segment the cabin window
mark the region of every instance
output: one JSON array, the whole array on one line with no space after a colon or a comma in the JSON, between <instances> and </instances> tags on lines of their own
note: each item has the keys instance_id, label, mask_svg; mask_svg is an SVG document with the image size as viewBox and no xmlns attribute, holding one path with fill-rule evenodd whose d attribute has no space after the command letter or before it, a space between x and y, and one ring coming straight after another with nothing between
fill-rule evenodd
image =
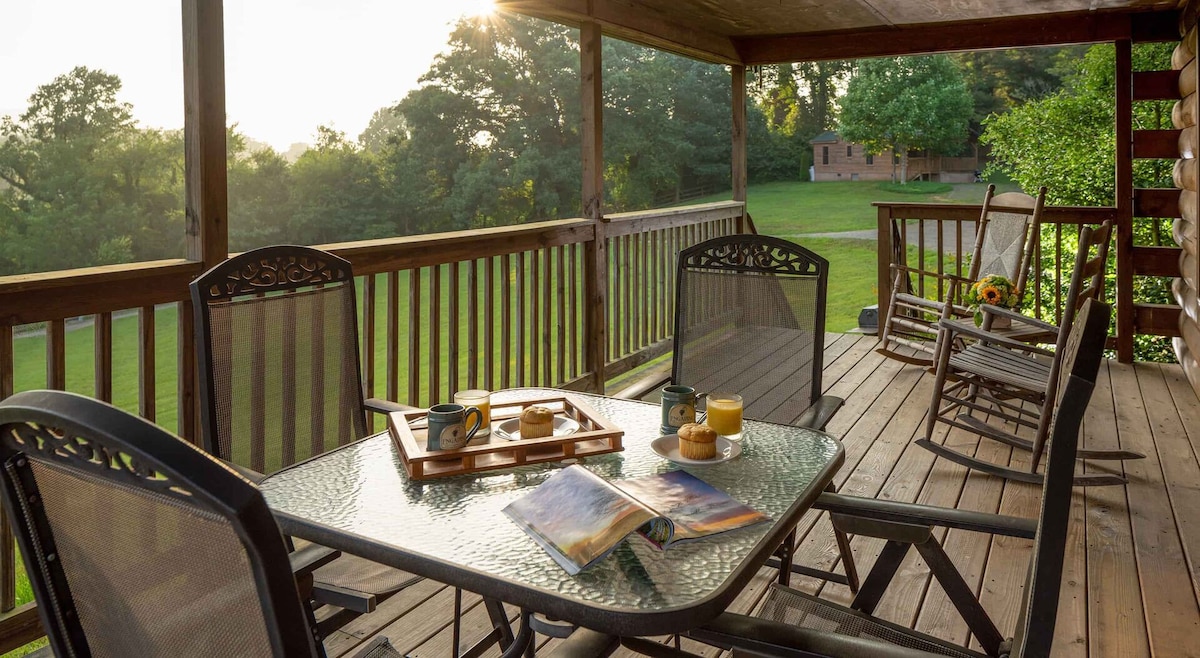
<instances>
[{"instance_id":1,"label":"cabin window","mask_svg":"<svg viewBox=\"0 0 1200 658\"><path fill-rule=\"evenodd\" d=\"M853 146L849 145L846 148L846 153L847 157L852 157L852 147Z\"/></svg>"},{"instance_id":2,"label":"cabin window","mask_svg":"<svg viewBox=\"0 0 1200 658\"><path fill-rule=\"evenodd\" d=\"M822 165L829 165L829 147L825 145L822 149Z\"/></svg>"},{"instance_id":3,"label":"cabin window","mask_svg":"<svg viewBox=\"0 0 1200 658\"><path fill-rule=\"evenodd\" d=\"M871 154L867 154L865 158L865 163L868 165L873 165L873 155Z\"/></svg>"}]
</instances>

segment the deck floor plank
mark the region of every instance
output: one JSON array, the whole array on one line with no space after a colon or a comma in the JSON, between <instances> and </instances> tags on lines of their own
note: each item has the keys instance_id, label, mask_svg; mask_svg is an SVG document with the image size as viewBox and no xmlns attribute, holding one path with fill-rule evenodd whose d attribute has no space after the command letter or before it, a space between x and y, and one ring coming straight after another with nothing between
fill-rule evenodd
<instances>
[{"instance_id":1,"label":"deck floor plank","mask_svg":"<svg viewBox=\"0 0 1200 658\"><path fill-rule=\"evenodd\" d=\"M1089 462L1079 472L1126 472L1130 486L1075 489L1054 656L1085 658L1195 655L1194 638L1200 627L1200 485L1200 403L1177 366L1106 362L1085 420L1083 442L1088 448L1126 448L1148 453L1149 459L1124 464ZM924 436L924 416L930 403L932 376L925 369L888 360L875 352L875 337L831 334L826 341L824 383L827 392L847 399L828 429L843 440L848 459L834 481L847 494L1036 517L1041 494L1036 486L999 480L938 458L911 442ZM452 589L425 580L381 604L375 613L361 617L326 640L331 658L343 657L379 632L401 650L420 657L449 656ZM939 529L938 536L1005 636L1013 633L1033 542ZM969 641L966 628L915 551L905 561L877 610L882 617L961 643ZM827 515L810 513L801 520L798 561L811 566L834 568L838 559ZM996 462L1026 469L1029 454L939 424L931 440ZM776 572L763 568L730 608L736 612L757 612ZM464 644L488 632L487 616L475 595L465 596ZM873 565L883 542L855 536L851 543L861 576ZM796 577L792 584L832 600L849 601L848 587ZM706 658L723 658L720 651L685 639L682 647ZM539 652L546 654L560 642L539 637ZM484 657L496 658L500 651L493 646Z\"/></svg>"}]
</instances>

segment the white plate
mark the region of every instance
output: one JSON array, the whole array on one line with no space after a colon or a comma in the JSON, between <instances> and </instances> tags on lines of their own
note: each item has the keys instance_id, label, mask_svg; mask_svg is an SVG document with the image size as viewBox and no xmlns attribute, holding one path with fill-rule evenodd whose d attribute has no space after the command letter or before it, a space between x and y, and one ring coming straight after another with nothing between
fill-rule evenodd
<instances>
[{"instance_id":1,"label":"white plate","mask_svg":"<svg viewBox=\"0 0 1200 658\"><path fill-rule=\"evenodd\" d=\"M661 456L675 463L686 465L706 465L724 462L738 457L742 449L740 443L718 436L716 440L716 455L713 459L699 460L682 457L679 451L679 438L677 434L668 434L660 437L651 442L651 446L654 451Z\"/></svg>"},{"instance_id":2,"label":"white plate","mask_svg":"<svg viewBox=\"0 0 1200 658\"><path fill-rule=\"evenodd\" d=\"M514 441L522 439L519 429L520 427L520 422L519 418L513 418L500 423L494 430L499 438ZM572 419L555 415L553 419L553 436L564 436L572 434L579 431L580 427L579 423Z\"/></svg>"}]
</instances>

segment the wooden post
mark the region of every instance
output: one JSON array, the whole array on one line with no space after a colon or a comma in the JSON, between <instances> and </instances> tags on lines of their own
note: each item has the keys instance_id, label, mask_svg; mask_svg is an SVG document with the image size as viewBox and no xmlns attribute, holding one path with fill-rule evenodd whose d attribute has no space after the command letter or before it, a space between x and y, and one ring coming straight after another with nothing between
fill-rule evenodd
<instances>
[{"instance_id":1,"label":"wooden post","mask_svg":"<svg viewBox=\"0 0 1200 658\"><path fill-rule=\"evenodd\" d=\"M1115 42L1115 128L1116 145L1115 196L1117 264L1117 355L1120 362L1130 364L1133 360L1135 322L1133 292L1133 210L1132 149L1133 130L1132 121L1132 85L1131 40L1123 39Z\"/></svg>"},{"instance_id":2,"label":"wooden post","mask_svg":"<svg viewBox=\"0 0 1200 658\"><path fill-rule=\"evenodd\" d=\"M584 264L584 295L587 300L584 322L585 336L585 369L591 373L590 390L600 393L604 393L607 336L608 330L606 314L608 279L607 231L602 209L603 189L603 93L602 70L602 38L600 25L596 23L583 23L580 32L581 76L582 200L584 218L592 219L595 232L592 241L585 243Z\"/></svg>"},{"instance_id":3,"label":"wooden post","mask_svg":"<svg viewBox=\"0 0 1200 658\"><path fill-rule=\"evenodd\" d=\"M892 210L890 206L880 205L877 209L877 299L878 306L877 313L880 324L880 331L882 331L882 324L887 315L891 300L892 275L890 270L893 252L892 237Z\"/></svg>"},{"instance_id":4,"label":"wooden post","mask_svg":"<svg viewBox=\"0 0 1200 658\"><path fill-rule=\"evenodd\" d=\"M182 0L182 27L185 115L184 131L186 202L186 257L210 267L228 257L228 223L226 130L222 0ZM190 304L180 304L179 332L179 428L182 435L194 442L197 435L195 355L190 352L194 343Z\"/></svg>"},{"instance_id":5,"label":"wooden post","mask_svg":"<svg viewBox=\"0 0 1200 658\"><path fill-rule=\"evenodd\" d=\"M741 65L734 65L732 69L732 87L731 91L732 119L731 183L733 200L745 203L747 190L746 113L746 67ZM742 233L746 232L745 207L743 213L738 219L737 232Z\"/></svg>"}]
</instances>

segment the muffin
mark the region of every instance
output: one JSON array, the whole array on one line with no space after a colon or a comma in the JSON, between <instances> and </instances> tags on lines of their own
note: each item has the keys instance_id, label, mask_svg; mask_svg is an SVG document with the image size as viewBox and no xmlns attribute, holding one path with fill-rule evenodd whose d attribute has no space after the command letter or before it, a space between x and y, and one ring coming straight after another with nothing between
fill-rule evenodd
<instances>
[{"instance_id":1,"label":"muffin","mask_svg":"<svg viewBox=\"0 0 1200 658\"><path fill-rule=\"evenodd\" d=\"M685 458L699 460L712 459L716 457L716 443L717 433L711 428L706 425L693 423L686 423L678 431L680 455Z\"/></svg>"},{"instance_id":2,"label":"muffin","mask_svg":"<svg viewBox=\"0 0 1200 658\"><path fill-rule=\"evenodd\" d=\"M553 436L553 413L549 408L538 406L531 406L523 410L520 417L520 434L523 439L529 439Z\"/></svg>"}]
</instances>

